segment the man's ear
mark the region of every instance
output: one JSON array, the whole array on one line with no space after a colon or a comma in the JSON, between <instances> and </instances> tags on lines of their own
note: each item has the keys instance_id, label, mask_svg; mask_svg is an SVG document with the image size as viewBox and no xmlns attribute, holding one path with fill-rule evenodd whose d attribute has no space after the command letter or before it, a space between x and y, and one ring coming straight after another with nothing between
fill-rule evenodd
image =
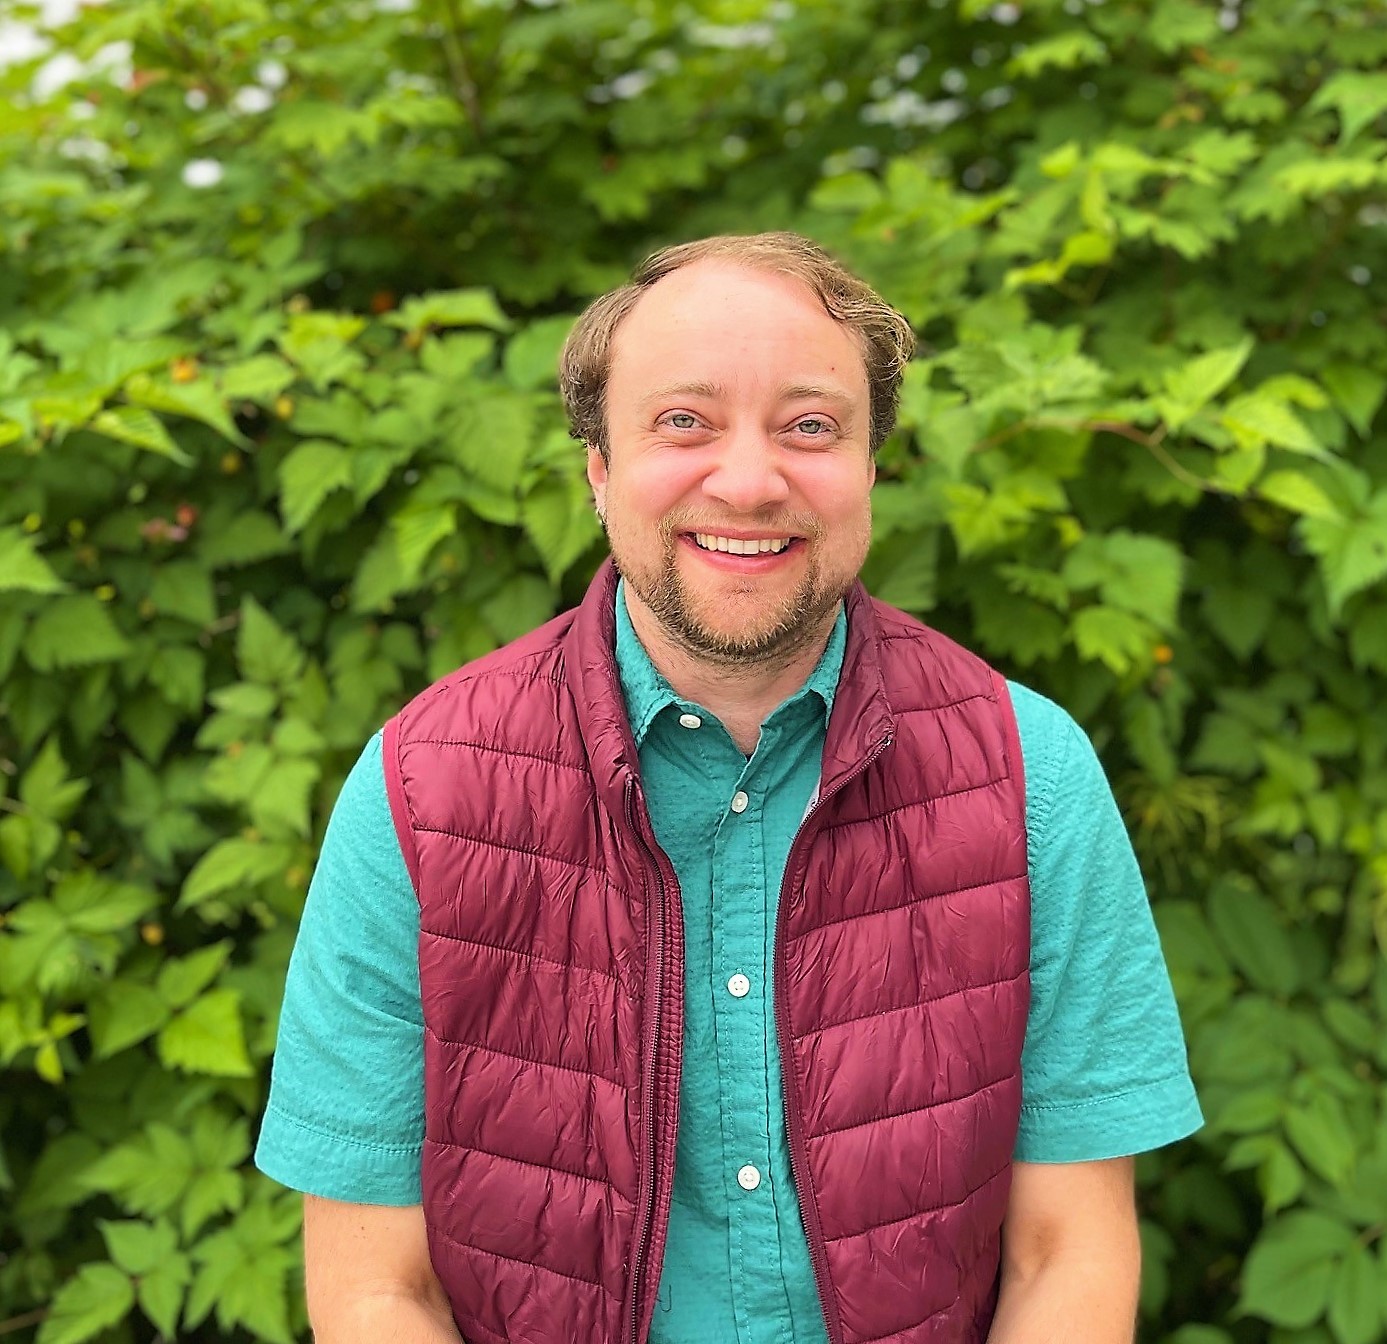
<instances>
[{"instance_id":1,"label":"man's ear","mask_svg":"<svg viewBox=\"0 0 1387 1344\"><path fill-rule=\"evenodd\" d=\"M601 451L591 444L587 445L587 478L593 491L596 510L599 518L605 518L605 495L608 477L608 463Z\"/></svg>"}]
</instances>

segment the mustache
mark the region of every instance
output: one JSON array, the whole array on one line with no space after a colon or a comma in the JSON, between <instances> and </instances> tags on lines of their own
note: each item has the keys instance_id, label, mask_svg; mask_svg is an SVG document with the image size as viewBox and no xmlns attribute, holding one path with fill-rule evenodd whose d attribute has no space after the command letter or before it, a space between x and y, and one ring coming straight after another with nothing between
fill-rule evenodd
<instances>
[{"instance_id":1,"label":"mustache","mask_svg":"<svg viewBox=\"0 0 1387 1344\"><path fill-rule=\"evenodd\" d=\"M666 516L658 525L662 541L672 544L677 535L697 532L721 535L727 530L752 529L773 533L779 536L799 537L811 541L818 541L825 531L820 520L812 514L767 515L755 514L739 518L719 517L699 512L682 512Z\"/></svg>"}]
</instances>

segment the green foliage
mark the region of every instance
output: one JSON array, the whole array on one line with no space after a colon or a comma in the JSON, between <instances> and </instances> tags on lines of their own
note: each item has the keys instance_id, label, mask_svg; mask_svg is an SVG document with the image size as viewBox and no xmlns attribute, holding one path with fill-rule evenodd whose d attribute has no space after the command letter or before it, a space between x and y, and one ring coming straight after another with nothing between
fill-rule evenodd
<instances>
[{"instance_id":1,"label":"green foliage","mask_svg":"<svg viewBox=\"0 0 1387 1344\"><path fill-rule=\"evenodd\" d=\"M1141 1160L1146 1256L1142 1338L1162 1344L1370 1344L1387 1338L1387 724L1377 686L1387 669L1386 213L1387 27L1381 5L1123 0L1100 5L719 0L272 6L254 0L110 0L46 35L47 52L0 70L0 1180L0 1330L49 1344L95 1339L302 1337L296 1203L248 1166L293 929L331 800L363 740L416 688L573 603L602 552L581 468L553 387L554 356L575 312L655 244L705 233L796 226L835 249L911 316L922 341L904 384L900 430L881 452L870 584L1071 708L1101 747L1147 871L1210 1125L1194 1141ZM38 73L56 55L82 63L68 84Z\"/></svg>"}]
</instances>

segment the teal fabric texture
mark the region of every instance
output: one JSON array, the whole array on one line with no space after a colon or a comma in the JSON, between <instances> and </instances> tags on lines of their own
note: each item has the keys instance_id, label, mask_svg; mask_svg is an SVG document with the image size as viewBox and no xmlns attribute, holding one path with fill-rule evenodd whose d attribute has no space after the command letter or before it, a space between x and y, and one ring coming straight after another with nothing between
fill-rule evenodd
<instances>
[{"instance_id":1,"label":"teal fabric texture","mask_svg":"<svg viewBox=\"0 0 1387 1344\"><path fill-rule=\"evenodd\" d=\"M745 758L715 716L675 695L640 645L618 592L617 662L655 832L679 878L686 943L686 1008L679 1140L668 1246L651 1337L655 1344L690 1344L715 1339L748 1344L823 1341L824 1330L789 1165L772 1003L771 967L776 911L787 851L818 784L820 757L847 636L843 613L811 678L767 718L752 758ZM1094 1160L1145 1151L1188 1135L1201 1124L1177 1014L1140 873L1107 782L1088 740L1063 709L1010 682L1024 758L1032 906L1031 1001L1022 1065L1023 1105L1015 1159L1034 1163ZM338 1200L395 1205L418 1203L423 1129L423 1056L417 956L418 908L386 802L379 733L354 766L334 807L291 961L267 1109L255 1156L260 1169L292 1188Z\"/></svg>"}]
</instances>

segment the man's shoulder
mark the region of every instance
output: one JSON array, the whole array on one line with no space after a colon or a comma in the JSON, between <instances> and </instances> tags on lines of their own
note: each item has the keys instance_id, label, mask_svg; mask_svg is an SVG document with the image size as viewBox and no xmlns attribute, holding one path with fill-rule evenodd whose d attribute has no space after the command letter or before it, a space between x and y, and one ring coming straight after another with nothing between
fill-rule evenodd
<instances>
[{"instance_id":1,"label":"man's shoulder","mask_svg":"<svg viewBox=\"0 0 1387 1344\"><path fill-rule=\"evenodd\" d=\"M997 699L1003 678L981 657L947 634L874 597L868 600L876 623L887 690L894 700L906 703L924 694L926 706L973 698Z\"/></svg>"},{"instance_id":2,"label":"man's shoulder","mask_svg":"<svg viewBox=\"0 0 1387 1344\"><path fill-rule=\"evenodd\" d=\"M543 699L551 699L563 681L563 643L573 621L574 612L564 612L533 630L439 678L409 701L394 718L398 729L411 736L429 735L447 718L523 712L527 692L534 692Z\"/></svg>"}]
</instances>

